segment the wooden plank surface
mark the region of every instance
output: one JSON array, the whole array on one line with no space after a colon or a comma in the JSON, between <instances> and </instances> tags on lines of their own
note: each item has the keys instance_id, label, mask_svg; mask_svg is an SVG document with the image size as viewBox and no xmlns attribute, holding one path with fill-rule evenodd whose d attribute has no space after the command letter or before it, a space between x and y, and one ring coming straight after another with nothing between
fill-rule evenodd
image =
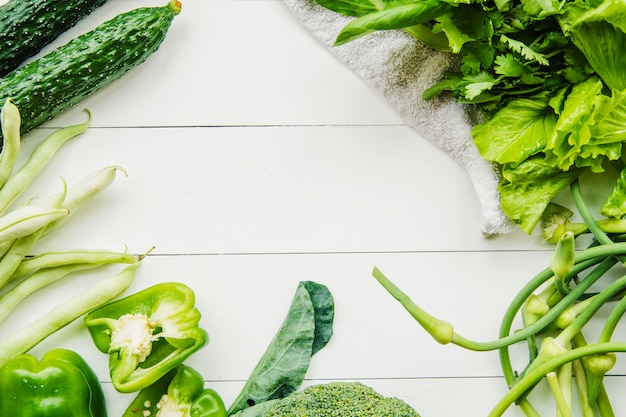
<instances>
[{"instance_id":1,"label":"wooden plank surface","mask_svg":"<svg viewBox=\"0 0 626 417\"><path fill-rule=\"evenodd\" d=\"M129 292L160 282L181 281L192 287L212 342L190 361L228 403L233 400L283 319L299 280L314 280L327 285L336 297L335 334L330 344L314 358L305 384L333 380L362 380L388 395L402 397L426 417L484 416L506 391L496 353L471 352L435 343L370 275L376 265L432 314L450 321L463 335L482 341L496 337L501 315L517 291L550 261L550 248L537 237L519 232L487 239L480 234L482 218L473 187L463 169L404 125L382 100L305 32L280 0L187 0L160 50L139 68L24 138L25 152L37 145L54 128L84 120L84 106L94 113L93 127L65 146L27 193L41 198L60 189L62 176L70 185L86 174L108 165L119 165L128 172L59 231L40 241L33 253L74 248L123 249L139 254L154 246ZM120 415L133 396L116 393L109 382L106 357L95 349L81 322L75 322L34 349L37 355L59 345L77 350L92 364L104 383L111 416ZM26 300L0 330L5 335L45 313L48 307L88 287L94 280L113 272L109 270L60 282ZM163 2L154 0L111 0L57 41L56 46L122 11ZM619 364L609 382L609 390L617 393L626 382ZM617 414L626 412L626 399L617 397ZM538 400L548 415L555 415L548 400ZM522 416L514 407L506 415Z\"/></svg>"}]
</instances>

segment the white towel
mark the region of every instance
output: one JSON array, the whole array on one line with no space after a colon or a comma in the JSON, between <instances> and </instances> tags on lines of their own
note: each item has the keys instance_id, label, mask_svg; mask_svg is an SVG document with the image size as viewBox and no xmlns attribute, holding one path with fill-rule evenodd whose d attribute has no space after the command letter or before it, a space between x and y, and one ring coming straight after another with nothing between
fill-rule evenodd
<instances>
[{"instance_id":1,"label":"white towel","mask_svg":"<svg viewBox=\"0 0 626 417\"><path fill-rule=\"evenodd\" d=\"M481 157L472 140L469 108L458 104L452 99L436 99L428 102L422 99L423 91L441 78L444 72L453 65L455 57L449 54L436 51L422 44L401 30L375 32L341 46L332 46L337 35L350 18L321 7L313 0L283 0L303 26L334 55L381 95L402 118L409 125L422 137L428 140L444 151L465 168L474 186L484 218L482 231L485 236L507 233L513 229L513 222L502 212L497 189L499 178L496 168Z\"/></svg>"}]
</instances>

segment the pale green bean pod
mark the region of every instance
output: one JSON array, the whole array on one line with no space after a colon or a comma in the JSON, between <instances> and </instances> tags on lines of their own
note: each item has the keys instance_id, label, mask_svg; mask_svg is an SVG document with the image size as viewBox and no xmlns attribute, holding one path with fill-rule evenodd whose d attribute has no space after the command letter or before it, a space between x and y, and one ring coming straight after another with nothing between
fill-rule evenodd
<instances>
[{"instance_id":1,"label":"pale green bean pod","mask_svg":"<svg viewBox=\"0 0 626 417\"><path fill-rule=\"evenodd\" d=\"M0 218L0 242L11 241L23 236L28 235L42 228L53 221L68 215L68 209L43 207L44 206L26 205L18 208Z\"/></svg>"},{"instance_id":2,"label":"pale green bean pod","mask_svg":"<svg viewBox=\"0 0 626 417\"><path fill-rule=\"evenodd\" d=\"M44 315L10 335L0 340L0 367L17 355L27 352L49 336L90 311L109 302L124 292L134 281L135 274L140 262L136 262L127 266L118 274L100 281L82 293L54 307Z\"/></svg>"},{"instance_id":3,"label":"pale green bean pod","mask_svg":"<svg viewBox=\"0 0 626 417\"><path fill-rule=\"evenodd\" d=\"M21 147L21 137L20 133L21 117L18 108L12 102L11 98L8 98L5 103L0 113L0 117L2 130L2 149L0 152L0 188L4 185L12 173Z\"/></svg>"},{"instance_id":4,"label":"pale green bean pod","mask_svg":"<svg viewBox=\"0 0 626 417\"><path fill-rule=\"evenodd\" d=\"M114 181L117 176L118 171L127 176L126 172L122 167L116 166L108 166L91 173L86 176L76 184L69 188L61 206L63 208L68 210L72 215L83 205L92 199L110 186ZM65 217L53 222L46 227L43 233L47 234L52 230L64 223L69 218Z\"/></svg>"},{"instance_id":5,"label":"pale green bean pod","mask_svg":"<svg viewBox=\"0 0 626 417\"><path fill-rule=\"evenodd\" d=\"M59 252L47 252L24 259L19 266L14 272L12 279L40 270L76 264L91 264L100 265L117 263L122 264L129 264L137 262L143 259L143 255L136 255L125 252L119 252L107 250L78 249Z\"/></svg>"},{"instance_id":6,"label":"pale green bean pod","mask_svg":"<svg viewBox=\"0 0 626 417\"><path fill-rule=\"evenodd\" d=\"M59 129L54 132L47 137L38 145L25 163L19 170L9 177L5 184L0 190L0 215L4 213L49 162L63 144L75 137L86 131L91 122L91 115L88 111L89 118L85 123L74 125Z\"/></svg>"}]
</instances>

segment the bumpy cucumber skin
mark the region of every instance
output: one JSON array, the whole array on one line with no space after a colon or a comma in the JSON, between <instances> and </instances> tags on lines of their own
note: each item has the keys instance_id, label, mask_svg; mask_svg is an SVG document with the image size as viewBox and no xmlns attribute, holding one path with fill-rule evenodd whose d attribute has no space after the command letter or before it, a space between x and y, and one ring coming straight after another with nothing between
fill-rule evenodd
<instances>
[{"instance_id":1,"label":"bumpy cucumber skin","mask_svg":"<svg viewBox=\"0 0 626 417\"><path fill-rule=\"evenodd\" d=\"M81 19L103 4L108 0L11 0L0 7L0 77L16 68L27 59L37 54L41 49L77 23Z\"/></svg>"},{"instance_id":2,"label":"bumpy cucumber skin","mask_svg":"<svg viewBox=\"0 0 626 417\"><path fill-rule=\"evenodd\" d=\"M119 15L84 34L59 47L48 54L13 71L0 80L0 103L10 97L19 109L22 121L21 128L22 135L28 132L112 82L118 79L130 70L142 63L159 48L167 33L173 19L180 11L181 5L178 0L171 0L169 4L159 7L142 7Z\"/></svg>"}]
</instances>

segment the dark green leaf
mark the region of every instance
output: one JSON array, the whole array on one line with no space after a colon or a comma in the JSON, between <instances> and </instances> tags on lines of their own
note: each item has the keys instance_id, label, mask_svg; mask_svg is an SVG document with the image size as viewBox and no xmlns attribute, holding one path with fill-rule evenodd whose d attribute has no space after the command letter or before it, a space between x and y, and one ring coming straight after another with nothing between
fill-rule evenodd
<instances>
[{"instance_id":1,"label":"dark green leaf","mask_svg":"<svg viewBox=\"0 0 626 417\"><path fill-rule=\"evenodd\" d=\"M314 310L309 293L303 285L299 284L287 315L280 328L272 340L239 394L230 407L229 414L239 411L253 405L277 398L282 398L297 390L300 386L309 367L315 333L315 321Z\"/></svg>"},{"instance_id":2,"label":"dark green leaf","mask_svg":"<svg viewBox=\"0 0 626 417\"><path fill-rule=\"evenodd\" d=\"M473 74L478 73L483 69L488 69L493 64L496 50L493 46L485 42L473 42L463 46L462 52L462 66L461 68L464 74Z\"/></svg>"},{"instance_id":3,"label":"dark green leaf","mask_svg":"<svg viewBox=\"0 0 626 417\"><path fill-rule=\"evenodd\" d=\"M324 347L329 341L333 334L334 310L334 300L332 294L326 286L312 281L303 281L302 283L310 295L315 316L315 337L312 349L312 355L316 353Z\"/></svg>"},{"instance_id":4,"label":"dark green leaf","mask_svg":"<svg viewBox=\"0 0 626 417\"><path fill-rule=\"evenodd\" d=\"M326 345L333 333L332 328L334 316L334 300L328 288L320 284L310 281L301 281L298 286L287 315L279 329L249 377L241 391L229 409L229 415L267 401L284 397L296 391L301 385L309 366L312 355Z\"/></svg>"}]
</instances>

